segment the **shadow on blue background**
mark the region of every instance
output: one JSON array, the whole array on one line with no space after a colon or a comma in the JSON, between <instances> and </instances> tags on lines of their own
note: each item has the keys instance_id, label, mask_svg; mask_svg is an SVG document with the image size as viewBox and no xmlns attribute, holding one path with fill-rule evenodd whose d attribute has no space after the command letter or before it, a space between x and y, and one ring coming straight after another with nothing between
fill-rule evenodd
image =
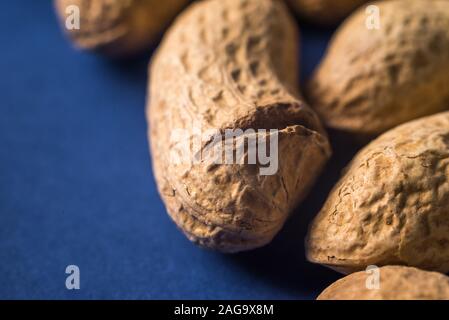
<instances>
[{"instance_id":1,"label":"shadow on blue background","mask_svg":"<svg viewBox=\"0 0 449 320\"><path fill-rule=\"evenodd\" d=\"M15 0L10 2L0 12L1 48L0 71L1 108L0 121L0 298L77 299L83 298L122 299L312 299L340 275L323 267L305 262L303 241L310 218L319 210L339 171L352 155L337 148L337 154L309 197L275 240L265 248L235 255L225 255L200 249L189 243L169 219L158 195L152 175L147 143L144 110L146 95L147 58L125 63L113 62L73 50L63 36L56 22L50 1ZM331 32L305 27L302 38L302 73L304 78L310 74L322 55ZM65 267L71 264L79 265L81 272L81 290L71 292L65 288Z\"/></svg>"}]
</instances>

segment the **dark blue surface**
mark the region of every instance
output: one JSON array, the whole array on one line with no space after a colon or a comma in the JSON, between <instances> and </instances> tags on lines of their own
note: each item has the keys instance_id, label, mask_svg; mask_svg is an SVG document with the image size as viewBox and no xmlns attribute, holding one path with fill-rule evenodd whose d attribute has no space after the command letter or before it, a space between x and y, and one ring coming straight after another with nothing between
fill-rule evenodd
<instances>
[{"instance_id":1,"label":"dark blue surface","mask_svg":"<svg viewBox=\"0 0 449 320\"><path fill-rule=\"evenodd\" d=\"M157 193L150 166L144 114L147 58L130 63L109 62L95 56L73 50L63 36L56 22L50 1L17 0L4 3L0 15L1 50L0 57L0 238L0 298L67 299L91 298L112 299L162 299L169 298L209 299L312 299L339 275L322 267L307 263L304 256L303 241L307 224L320 207L337 173L327 170L306 203L298 209L298 213L269 246L251 252L234 255L225 255L200 249L191 244L171 222ZM324 51L330 32L305 28L302 39L302 73L306 76L312 71ZM71 292L65 288L65 267L72 263L81 268L81 290Z\"/></svg>"}]
</instances>

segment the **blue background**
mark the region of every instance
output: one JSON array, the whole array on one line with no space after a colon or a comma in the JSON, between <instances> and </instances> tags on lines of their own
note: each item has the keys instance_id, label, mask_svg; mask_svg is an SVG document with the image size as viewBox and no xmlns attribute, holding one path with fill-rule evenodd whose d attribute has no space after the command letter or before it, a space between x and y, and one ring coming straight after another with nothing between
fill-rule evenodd
<instances>
[{"instance_id":1,"label":"blue background","mask_svg":"<svg viewBox=\"0 0 449 320\"><path fill-rule=\"evenodd\" d=\"M308 223L320 207L351 153L337 147L335 156L307 200L270 245L254 251L233 255L226 255L201 249L191 244L170 220L158 195L151 170L144 115L148 56L129 62L108 61L100 57L74 50L65 39L57 23L50 1L17 0L4 3L0 15L0 94L0 298L15 299L247 299L314 299L319 292L340 276L336 272L305 262L303 241ZM305 80L321 58L333 31L302 27L302 76ZM81 272L81 290L68 291L65 287L65 267L72 264L79 265Z\"/></svg>"}]
</instances>

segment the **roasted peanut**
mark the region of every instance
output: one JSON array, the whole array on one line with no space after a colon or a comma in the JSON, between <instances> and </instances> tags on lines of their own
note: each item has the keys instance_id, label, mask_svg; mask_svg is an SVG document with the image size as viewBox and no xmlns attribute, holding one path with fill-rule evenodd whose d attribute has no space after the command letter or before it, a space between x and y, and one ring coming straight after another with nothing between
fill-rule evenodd
<instances>
[{"instance_id":1,"label":"roasted peanut","mask_svg":"<svg viewBox=\"0 0 449 320\"><path fill-rule=\"evenodd\" d=\"M299 15L311 22L321 25L334 25L342 20L358 7L369 1L367 0L292 0L286 0Z\"/></svg>"},{"instance_id":2,"label":"roasted peanut","mask_svg":"<svg viewBox=\"0 0 449 320\"><path fill-rule=\"evenodd\" d=\"M331 192L322 209L311 225L306 245L308 259L346 273L364 269L368 265L405 265L447 273L449 269L449 111L428 117L404 124L386 133L375 140L358 153L345 171L344 175Z\"/></svg>"},{"instance_id":3,"label":"roasted peanut","mask_svg":"<svg viewBox=\"0 0 449 320\"><path fill-rule=\"evenodd\" d=\"M350 134L357 139L373 137L405 122L449 109L449 0L393 0L372 3L379 9L378 30L375 23L375 16L369 17L362 9L353 14L337 32L323 60L308 85L307 96L311 105L320 115L327 126Z\"/></svg>"},{"instance_id":4,"label":"roasted peanut","mask_svg":"<svg viewBox=\"0 0 449 320\"><path fill-rule=\"evenodd\" d=\"M209 0L195 3L182 14L166 34L152 61L150 69L150 99L147 110L154 171L159 190L171 217L188 238L202 246L226 252L233 252L251 249L267 244L281 228L292 209L304 198L330 154L330 146L317 116L302 100L297 91L297 29L285 6L281 1L267 0ZM190 148L193 144L192 139L202 135L196 131L199 125L204 133L210 130L220 135L227 130L246 130L241 138L257 138L264 141L277 135L279 169L272 175L261 175L261 163L219 164L204 161L203 156L211 155L210 147L222 147L222 141L215 142L216 135L208 134L200 143L195 155L203 155L199 163L180 162L172 163L171 153L179 141L172 142L173 132L180 129L186 133L180 140ZM274 129L278 133L264 132L259 129ZM231 144L231 152L236 152L238 146ZM257 132L248 133L249 128Z\"/></svg>"},{"instance_id":5,"label":"roasted peanut","mask_svg":"<svg viewBox=\"0 0 449 320\"><path fill-rule=\"evenodd\" d=\"M122 57L137 54L149 47L170 21L186 4L188 0L166 0L162 1L156 0L54 0L56 9L64 28L76 46L82 49L96 51L116 57ZM69 30L65 27L67 16L66 10L72 6L79 8L80 18L80 27Z\"/></svg>"},{"instance_id":6,"label":"roasted peanut","mask_svg":"<svg viewBox=\"0 0 449 320\"><path fill-rule=\"evenodd\" d=\"M362 271L350 275L337 281L322 292L317 299L320 300L449 300L449 277L436 272L430 272L410 267L396 266L386 266L378 269L378 275L375 270L368 272ZM378 279L379 283L375 283ZM377 275L380 278L376 279Z\"/></svg>"}]
</instances>

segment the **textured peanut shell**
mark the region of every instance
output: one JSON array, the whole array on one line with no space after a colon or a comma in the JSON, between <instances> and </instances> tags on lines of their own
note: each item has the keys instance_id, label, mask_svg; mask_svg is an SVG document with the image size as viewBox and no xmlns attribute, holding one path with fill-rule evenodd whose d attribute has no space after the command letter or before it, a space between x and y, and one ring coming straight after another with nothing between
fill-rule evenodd
<instances>
[{"instance_id":1,"label":"textured peanut shell","mask_svg":"<svg viewBox=\"0 0 449 320\"><path fill-rule=\"evenodd\" d=\"M327 288L318 296L317 300L449 300L449 277L439 273L426 271L411 267L397 266L386 266L379 269L380 282L379 283L379 288L367 287L367 281L370 282L371 273L363 271L355 273L337 281Z\"/></svg>"},{"instance_id":2,"label":"textured peanut shell","mask_svg":"<svg viewBox=\"0 0 449 320\"><path fill-rule=\"evenodd\" d=\"M202 246L226 252L233 252L251 249L267 244L281 228L293 207L305 196L330 154L330 149L327 138L315 113L305 105L297 92L297 29L283 2L270 0L211 0L194 3L180 16L165 36L151 64L150 73L150 100L147 111L154 172L160 193L173 220L190 240ZM194 124L201 124L203 130L218 129L222 132L226 129L279 129L279 169L275 175L261 176L257 165L236 165L178 164L169 163L170 132L175 128L187 130L194 135ZM205 152L207 143L203 142L201 149Z\"/></svg>"},{"instance_id":3,"label":"textured peanut shell","mask_svg":"<svg viewBox=\"0 0 449 320\"><path fill-rule=\"evenodd\" d=\"M326 26L330 25L334 25L342 20L357 8L367 2L369 0L286 0L295 11L301 16L305 18L309 21L317 24Z\"/></svg>"},{"instance_id":4,"label":"textured peanut shell","mask_svg":"<svg viewBox=\"0 0 449 320\"><path fill-rule=\"evenodd\" d=\"M359 10L351 16L337 32L329 47L325 57L308 84L307 93L308 100L313 108L319 113L327 126L351 134L355 137L372 137L384 132L402 123L449 109L449 0L396 0L372 3L380 8L380 29L370 29L366 27L367 16L364 10Z\"/></svg>"},{"instance_id":5,"label":"textured peanut shell","mask_svg":"<svg viewBox=\"0 0 449 320\"><path fill-rule=\"evenodd\" d=\"M445 273L449 271L449 111L410 122L393 129L379 137L357 154L348 167L345 174L331 192L322 209L312 223L306 242L307 256L310 261L326 265L344 273L361 270L370 265L387 265L391 264L406 265Z\"/></svg>"},{"instance_id":6,"label":"textured peanut shell","mask_svg":"<svg viewBox=\"0 0 449 320\"><path fill-rule=\"evenodd\" d=\"M113 56L120 57L138 54L149 47L178 12L187 4L188 0L70 0L53 0L62 25L75 45L81 49L95 51ZM68 30L64 28L67 15L66 8L71 5L77 5L80 10L80 29Z\"/></svg>"}]
</instances>

